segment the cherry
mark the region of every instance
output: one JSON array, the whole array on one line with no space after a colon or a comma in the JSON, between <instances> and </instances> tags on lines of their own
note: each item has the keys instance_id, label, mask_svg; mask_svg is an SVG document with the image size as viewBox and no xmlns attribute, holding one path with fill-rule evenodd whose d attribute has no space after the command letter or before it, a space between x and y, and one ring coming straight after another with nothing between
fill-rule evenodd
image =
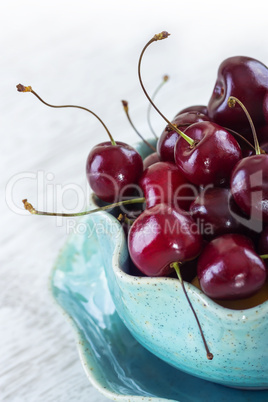
<instances>
[{"instance_id":1,"label":"cherry","mask_svg":"<svg viewBox=\"0 0 268 402\"><path fill-rule=\"evenodd\" d=\"M173 270L169 265L176 261L181 262L194 259L201 251L203 241L196 224L190 216L186 216L184 212L174 208L165 204L160 204L144 211L135 221L131 227L128 239L128 244L130 255L135 265L147 276L164 276L169 274Z\"/></svg>"},{"instance_id":2,"label":"cherry","mask_svg":"<svg viewBox=\"0 0 268 402\"><path fill-rule=\"evenodd\" d=\"M233 300L226 300L212 299L214 302L228 309L241 310L249 309L257 306L263 303L268 300L268 282L267 279L265 283L258 292L251 296L246 298ZM202 290L197 276L190 282L199 289Z\"/></svg>"},{"instance_id":3,"label":"cherry","mask_svg":"<svg viewBox=\"0 0 268 402\"><path fill-rule=\"evenodd\" d=\"M264 142L268 141L268 123L266 124L256 128L257 136L260 143L263 142Z\"/></svg>"},{"instance_id":4,"label":"cherry","mask_svg":"<svg viewBox=\"0 0 268 402\"><path fill-rule=\"evenodd\" d=\"M86 164L86 174L90 185L95 194L101 199L107 202L115 202L134 193L135 188L138 188L136 184L141 176L143 171L143 162L141 157L134 148L124 143L120 142L113 144L109 142L103 142L93 147L88 156Z\"/></svg>"},{"instance_id":5,"label":"cherry","mask_svg":"<svg viewBox=\"0 0 268 402\"><path fill-rule=\"evenodd\" d=\"M146 200L146 207L150 208L158 204L164 203L170 206L179 207L186 210L189 208L190 204L197 194L198 193L195 187L189 183L189 182L180 171L175 164L168 162L159 162L152 165L145 170L139 182L139 184Z\"/></svg>"},{"instance_id":6,"label":"cherry","mask_svg":"<svg viewBox=\"0 0 268 402\"><path fill-rule=\"evenodd\" d=\"M247 237L237 234L226 234L211 241L205 248L199 258L197 271L201 287L204 293L212 298L219 299L224 299L228 300L248 297L254 294L264 285L267 275L265 264L255 251L252 242Z\"/></svg>"},{"instance_id":7,"label":"cherry","mask_svg":"<svg viewBox=\"0 0 268 402\"><path fill-rule=\"evenodd\" d=\"M211 97L208 104L208 114L209 118L220 125L238 130L247 126L247 121L241 110L237 109L234 114L228 107L228 100L231 95L240 99L248 110L256 126L264 125L264 120L263 105L264 97L268 89L268 68L262 63L255 59L241 56L236 56L224 60L219 67L217 80Z\"/></svg>"},{"instance_id":8,"label":"cherry","mask_svg":"<svg viewBox=\"0 0 268 402\"><path fill-rule=\"evenodd\" d=\"M235 138L226 130L214 123L203 121L205 122L196 123L190 126L185 132L189 137L193 139L194 145L191 145L181 138L177 141L175 148L175 161L177 165L189 181L198 185L202 185L213 184L217 186L228 183L232 170L235 165L242 157L241 149Z\"/></svg>"},{"instance_id":9,"label":"cherry","mask_svg":"<svg viewBox=\"0 0 268 402\"><path fill-rule=\"evenodd\" d=\"M176 142L180 138L180 134L176 131L172 129L168 124L160 136L157 145L157 151L161 159L161 160L174 162L174 150ZM184 133L187 127L194 123L202 121L209 121L208 117L203 114L194 111L190 111L176 116L172 123L176 127Z\"/></svg>"},{"instance_id":10,"label":"cherry","mask_svg":"<svg viewBox=\"0 0 268 402\"><path fill-rule=\"evenodd\" d=\"M267 125L268 123L268 91L267 89L265 96L264 95L263 108L263 112Z\"/></svg>"},{"instance_id":11,"label":"cherry","mask_svg":"<svg viewBox=\"0 0 268 402\"><path fill-rule=\"evenodd\" d=\"M176 117L181 114L183 114L187 112L197 112L204 115L207 115L207 106L201 105L192 105L194 106L190 106L183 109L179 112L177 113L175 117Z\"/></svg>"},{"instance_id":12,"label":"cherry","mask_svg":"<svg viewBox=\"0 0 268 402\"><path fill-rule=\"evenodd\" d=\"M241 232L243 227L237 218L240 213L238 206L234 202L230 189L214 187L203 190L192 203L189 210L193 219L199 224L200 232L204 238L209 239L228 233L236 233Z\"/></svg>"}]
</instances>

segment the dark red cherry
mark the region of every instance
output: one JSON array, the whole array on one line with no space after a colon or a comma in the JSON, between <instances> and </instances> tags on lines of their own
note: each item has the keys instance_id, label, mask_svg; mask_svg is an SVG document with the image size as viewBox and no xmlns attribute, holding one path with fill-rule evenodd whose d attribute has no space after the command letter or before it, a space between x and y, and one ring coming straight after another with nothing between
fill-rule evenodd
<instances>
[{"instance_id":1,"label":"dark red cherry","mask_svg":"<svg viewBox=\"0 0 268 402\"><path fill-rule=\"evenodd\" d=\"M186 210L189 208L190 204L196 197L198 193L197 189L188 181L174 163L168 162L159 162L152 165L145 170L139 182L139 184L146 200L146 207L150 208L158 204L164 203L170 206L179 207Z\"/></svg>"},{"instance_id":2,"label":"dark red cherry","mask_svg":"<svg viewBox=\"0 0 268 402\"><path fill-rule=\"evenodd\" d=\"M255 151L251 148L241 148L242 154L242 158L247 158L245 157L251 156L255 154Z\"/></svg>"},{"instance_id":3,"label":"dark red cherry","mask_svg":"<svg viewBox=\"0 0 268 402\"><path fill-rule=\"evenodd\" d=\"M264 97L263 107L263 111L266 122L268 125L268 91L266 91L266 93ZM267 139L268 141L268 138Z\"/></svg>"},{"instance_id":4,"label":"dark red cherry","mask_svg":"<svg viewBox=\"0 0 268 402\"><path fill-rule=\"evenodd\" d=\"M268 124L264 124L266 125L263 125L259 127L257 127L256 132L257 132L257 136L260 143L264 142L268 142Z\"/></svg>"},{"instance_id":5,"label":"dark red cherry","mask_svg":"<svg viewBox=\"0 0 268 402\"><path fill-rule=\"evenodd\" d=\"M257 60L248 57L236 56L224 60L219 67L217 80L211 97L208 104L208 115L211 120L225 127L239 130L240 129L248 126L248 121L242 109L231 110L227 104L229 96L234 96L240 100L246 107L255 125L258 126L264 124L264 120L263 105L264 97L268 89L268 68L262 63Z\"/></svg>"},{"instance_id":6,"label":"dark red cherry","mask_svg":"<svg viewBox=\"0 0 268 402\"><path fill-rule=\"evenodd\" d=\"M198 232L197 226L191 217L182 212L164 204L161 204L144 211L135 221L131 227L128 238L128 246L131 258L135 265L147 276L164 276L169 274L172 270L169 265L174 262L182 262L194 259L201 251L203 241L201 236Z\"/></svg>"},{"instance_id":7,"label":"dark red cherry","mask_svg":"<svg viewBox=\"0 0 268 402\"><path fill-rule=\"evenodd\" d=\"M87 158L86 169L87 178L92 189L97 196L104 201L109 202L116 202L126 196L133 194L135 187L143 172L143 162L141 157L134 148L122 142L117 142L115 146L110 142L103 142L93 147Z\"/></svg>"},{"instance_id":8,"label":"dark red cherry","mask_svg":"<svg viewBox=\"0 0 268 402\"><path fill-rule=\"evenodd\" d=\"M157 151L159 155L161 160L166 161L174 162L174 151L175 145L180 136L177 132L172 129L168 124L160 136L157 145ZM172 122L177 128L183 132L192 124L198 122L205 121L209 120L207 116L198 112L187 112L182 114L177 115Z\"/></svg>"},{"instance_id":9,"label":"dark red cherry","mask_svg":"<svg viewBox=\"0 0 268 402\"><path fill-rule=\"evenodd\" d=\"M240 211L238 207L235 203L229 189L214 187L203 190L192 203L189 210L193 218L198 224L201 233L207 240L224 234L241 232L242 226L239 220Z\"/></svg>"},{"instance_id":10,"label":"dark red cherry","mask_svg":"<svg viewBox=\"0 0 268 402\"><path fill-rule=\"evenodd\" d=\"M205 294L212 298L229 300L249 297L258 291L264 285L267 275L267 270L263 261L254 250L253 244L247 237L236 234L226 234L211 241L204 249L199 258L197 271L201 287Z\"/></svg>"},{"instance_id":11,"label":"dark red cherry","mask_svg":"<svg viewBox=\"0 0 268 402\"><path fill-rule=\"evenodd\" d=\"M192 105L194 106L190 106L183 109L181 111L177 113L175 117L176 117L181 114L188 112L197 112L202 114L207 115L207 106L201 105Z\"/></svg>"},{"instance_id":12,"label":"dark red cherry","mask_svg":"<svg viewBox=\"0 0 268 402\"><path fill-rule=\"evenodd\" d=\"M195 140L195 145L191 146L188 142L181 138L177 141L175 148L175 161L178 167L183 173L189 181L197 185L204 185L213 184L216 186L228 183L232 170L235 165L242 157L241 149L235 138L227 131L215 123L207 122L200 122L189 126L185 133L189 137Z\"/></svg>"},{"instance_id":13,"label":"dark red cherry","mask_svg":"<svg viewBox=\"0 0 268 402\"><path fill-rule=\"evenodd\" d=\"M160 162L160 158L157 152L155 152L149 155L143 160L143 165L145 171L147 168L155 163Z\"/></svg>"},{"instance_id":14,"label":"dark red cherry","mask_svg":"<svg viewBox=\"0 0 268 402\"><path fill-rule=\"evenodd\" d=\"M248 216L257 221L261 221L268 222L268 154L261 154L259 155L255 155L245 158L238 162L233 171L230 183L231 189L234 199L237 204L246 214Z\"/></svg>"}]
</instances>

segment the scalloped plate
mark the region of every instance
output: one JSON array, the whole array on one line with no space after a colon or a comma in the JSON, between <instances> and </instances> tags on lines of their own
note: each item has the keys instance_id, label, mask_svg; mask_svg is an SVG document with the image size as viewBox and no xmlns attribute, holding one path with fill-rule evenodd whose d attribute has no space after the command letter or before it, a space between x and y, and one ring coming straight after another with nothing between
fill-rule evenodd
<instances>
[{"instance_id":1,"label":"scalloped plate","mask_svg":"<svg viewBox=\"0 0 268 402\"><path fill-rule=\"evenodd\" d=\"M92 384L104 395L109 399L132 402L151 401L208 402L221 402L233 400L237 402L266 402L268 398L268 391L248 391L229 388L202 380L182 372L170 366L143 348L132 336L122 322L116 311L109 292L102 262L102 257L97 238L96 233L90 233L90 240L83 234L75 234L70 235L65 246L61 252L53 269L50 283L53 298L66 314L75 332L80 357L85 371Z\"/></svg>"}]
</instances>

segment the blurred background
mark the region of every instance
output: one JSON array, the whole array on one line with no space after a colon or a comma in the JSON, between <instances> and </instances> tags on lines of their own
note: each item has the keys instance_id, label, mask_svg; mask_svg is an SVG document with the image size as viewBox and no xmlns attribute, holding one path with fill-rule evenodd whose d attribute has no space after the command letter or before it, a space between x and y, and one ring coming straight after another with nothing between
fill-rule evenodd
<instances>
[{"instance_id":1,"label":"blurred background","mask_svg":"<svg viewBox=\"0 0 268 402\"><path fill-rule=\"evenodd\" d=\"M263 0L247 1L201 1L148 0L50 1L42 2L13 0L1 5L0 19L1 77L0 82L1 156L0 160L2 193L1 202L1 221L0 328L0 399L4 401L78 401L103 402L107 399L98 393L87 380L79 360L72 331L52 302L48 288L50 270L68 234L66 220L30 216L23 208L21 200L26 197L38 209L64 211L79 211L85 209L90 192L85 177L85 161L92 146L108 139L104 129L94 117L80 110L47 108L30 93L22 94L16 91L16 84L31 85L36 92L48 102L55 104L76 104L90 108L102 118L116 140L134 144L139 139L128 123L121 104L122 99L128 100L130 116L141 133L147 138L152 137L146 119L148 103L138 82L137 65L141 50L154 34L166 30L171 34L168 39L152 44L145 53L142 65L142 76L148 92L152 94L166 73L171 77L156 98L156 105L170 119L182 108L196 104L207 104L213 89L219 64L227 57L238 55L250 56L268 64L267 40L268 6ZM151 118L154 129L160 135L166 123L152 110Z\"/></svg>"}]
</instances>

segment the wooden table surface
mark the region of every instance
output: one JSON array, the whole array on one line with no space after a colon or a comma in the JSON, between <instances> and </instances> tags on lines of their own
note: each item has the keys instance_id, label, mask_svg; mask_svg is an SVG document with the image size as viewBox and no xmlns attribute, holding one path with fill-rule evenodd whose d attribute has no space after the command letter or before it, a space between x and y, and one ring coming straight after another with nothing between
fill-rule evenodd
<instances>
[{"instance_id":1,"label":"wooden table surface","mask_svg":"<svg viewBox=\"0 0 268 402\"><path fill-rule=\"evenodd\" d=\"M39 209L63 211L79 211L85 208L90 191L85 176L85 162L90 149L96 143L107 140L105 131L94 117L80 110L68 109L56 110L45 107L31 94L21 94L16 91L16 84L31 85L46 101L57 104L72 103L89 107L103 119L117 140L134 143L137 139L124 114L121 104L122 99L128 100L132 119L140 131L147 137L151 136L146 120L147 102L138 82L137 65L139 54L144 44L156 33L167 30L172 34L168 40L153 44L146 53L143 64L143 78L149 93L153 92L165 74L170 74L170 80L158 95L157 104L170 119L182 108L194 104L206 104L214 86L218 66L224 58L239 54L255 57L267 64L267 7L263 1L190 2L149 0L123 1L50 1L43 2L15 0L2 4L0 13L1 75L0 115L1 123L1 208L0 339L0 400L16 402L70 402L103 402L107 399L93 388L84 373L78 357L73 333L69 325L53 304L48 289L49 274L59 251L68 236L68 220L33 216L23 210L21 199L26 198ZM160 134L166 124L152 111L152 124Z\"/></svg>"}]
</instances>

